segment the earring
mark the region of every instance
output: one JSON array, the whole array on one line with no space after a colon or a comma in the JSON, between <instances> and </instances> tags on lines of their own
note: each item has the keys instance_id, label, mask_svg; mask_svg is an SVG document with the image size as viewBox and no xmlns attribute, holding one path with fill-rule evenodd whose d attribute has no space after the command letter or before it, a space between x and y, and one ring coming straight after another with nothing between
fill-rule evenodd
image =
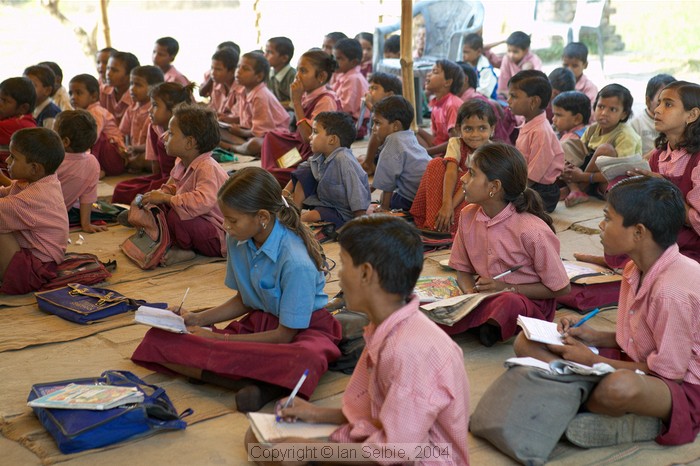
<instances>
[{"instance_id":1,"label":"earring","mask_svg":"<svg viewBox=\"0 0 700 466\"><path fill-rule=\"evenodd\" d=\"M489 192L489 197L492 198L493 198L494 194L493 192Z\"/></svg>"},{"instance_id":2,"label":"earring","mask_svg":"<svg viewBox=\"0 0 700 466\"><path fill-rule=\"evenodd\" d=\"M267 224L263 223L261 225L264 231L266 229L266 225Z\"/></svg>"}]
</instances>

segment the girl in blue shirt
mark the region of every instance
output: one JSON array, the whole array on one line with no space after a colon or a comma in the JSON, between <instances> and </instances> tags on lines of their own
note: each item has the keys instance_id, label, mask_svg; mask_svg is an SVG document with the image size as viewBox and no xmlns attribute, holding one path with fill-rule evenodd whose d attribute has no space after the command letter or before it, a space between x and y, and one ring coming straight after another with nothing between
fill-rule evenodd
<instances>
[{"instance_id":1,"label":"girl in blue shirt","mask_svg":"<svg viewBox=\"0 0 700 466\"><path fill-rule=\"evenodd\" d=\"M184 374L192 379L216 384L237 390L236 399L238 411L256 411L269 401L289 393L307 368L309 374L299 393L306 398L312 394L321 376L340 353L337 346L342 333L339 324L324 308L328 300L324 291L323 258L321 248L308 228L301 222L298 209L283 197L279 184L269 172L256 166L238 170L219 190L218 199L225 221L228 254L225 284L238 293L220 305L198 313L182 312L191 334L180 335L154 328L149 330L131 358L136 362L159 372ZM222 329L217 329L213 324L242 317Z\"/></svg>"}]
</instances>

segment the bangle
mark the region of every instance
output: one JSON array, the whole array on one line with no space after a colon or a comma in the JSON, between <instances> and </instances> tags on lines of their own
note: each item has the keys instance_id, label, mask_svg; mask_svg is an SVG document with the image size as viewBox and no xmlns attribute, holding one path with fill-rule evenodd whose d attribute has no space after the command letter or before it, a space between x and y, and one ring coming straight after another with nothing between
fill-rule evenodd
<instances>
[{"instance_id":1,"label":"bangle","mask_svg":"<svg viewBox=\"0 0 700 466\"><path fill-rule=\"evenodd\" d=\"M301 119L296 122L296 126L299 127L302 123L306 123L309 127L312 127L312 123L309 119L305 118Z\"/></svg>"},{"instance_id":2,"label":"bangle","mask_svg":"<svg viewBox=\"0 0 700 466\"><path fill-rule=\"evenodd\" d=\"M594 178L594 173L591 173L589 179L589 184L593 184L594 183L593 176Z\"/></svg>"}]
</instances>

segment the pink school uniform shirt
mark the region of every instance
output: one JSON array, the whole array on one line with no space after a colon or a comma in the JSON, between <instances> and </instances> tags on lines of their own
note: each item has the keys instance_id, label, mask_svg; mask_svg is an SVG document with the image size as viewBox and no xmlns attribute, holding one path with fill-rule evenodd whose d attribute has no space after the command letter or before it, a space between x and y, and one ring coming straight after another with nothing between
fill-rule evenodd
<instances>
[{"instance_id":1,"label":"pink school uniform shirt","mask_svg":"<svg viewBox=\"0 0 700 466\"><path fill-rule=\"evenodd\" d=\"M153 142L151 138L147 138L145 148L145 159L149 161L159 161L158 156L157 149ZM164 129L157 125L148 124L150 129L152 127L158 138L161 139L165 133Z\"/></svg>"},{"instance_id":2,"label":"pink school uniform shirt","mask_svg":"<svg viewBox=\"0 0 700 466\"><path fill-rule=\"evenodd\" d=\"M569 285L569 280L560 257L560 243L558 238L545 222L535 215L524 212L518 213L510 202L502 211L492 218L485 214L480 205L468 204L462 211L459 218L459 225L448 264L458 271L489 277L493 277L515 266L520 265L520 269L505 276L501 280L509 284L541 283L554 292Z\"/></svg>"},{"instance_id":3,"label":"pink school uniform shirt","mask_svg":"<svg viewBox=\"0 0 700 466\"><path fill-rule=\"evenodd\" d=\"M320 98L313 109L311 115L305 115L305 118L312 121L320 112L331 112L340 111L337 106L336 98L332 94L327 94ZM302 107L304 107L317 98L321 94L328 92L328 86L320 86L320 87L310 92L305 92L302 96Z\"/></svg>"},{"instance_id":4,"label":"pink school uniform shirt","mask_svg":"<svg viewBox=\"0 0 700 466\"><path fill-rule=\"evenodd\" d=\"M169 69L164 74L164 82L174 82L186 86L189 84L189 80L180 72L175 67L171 65Z\"/></svg>"},{"instance_id":5,"label":"pink school uniform shirt","mask_svg":"<svg viewBox=\"0 0 700 466\"><path fill-rule=\"evenodd\" d=\"M100 94L100 104L113 115L118 125L129 107L134 103L129 92L125 92L117 102L117 100L114 88L110 86L105 86L103 90Z\"/></svg>"},{"instance_id":6,"label":"pink school uniform shirt","mask_svg":"<svg viewBox=\"0 0 700 466\"><path fill-rule=\"evenodd\" d=\"M242 89L242 87L234 82L229 89L223 83L215 83L212 89L210 97L209 107L218 113L227 114L233 114L235 111L235 105L238 91Z\"/></svg>"},{"instance_id":7,"label":"pink school uniform shirt","mask_svg":"<svg viewBox=\"0 0 700 466\"><path fill-rule=\"evenodd\" d=\"M547 185L554 183L561 174L564 167L564 154L561 144L548 121L544 112L524 124L521 128L515 146L525 157L528 167L528 179L532 181Z\"/></svg>"},{"instance_id":8,"label":"pink school uniform shirt","mask_svg":"<svg viewBox=\"0 0 700 466\"><path fill-rule=\"evenodd\" d=\"M651 371L665 378L700 385L700 336L697 330L700 326L700 291L696 281L687 278L700 276L700 264L680 254L677 244L673 244L664 252L644 275L644 281L634 261L629 261L624 270L621 285L616 328L616 342L636 362L646 361Z\"/></svg>"},{"instance_id":9,"label":"pink school uniform shirt","mask_svg":"<svg viewBox=\"0 0 700 466\"><path fill-rule=\"evenodd\" d=\"M484 101L489 102L488 98L473 88L467 88L464 93L462 93L460 97L463 102L465 102L471 99L476 99Z\"/></svg>"},{"instance_id":10,"label":"pink school uniform shirt","mask_svg":"<svg viewBox=\"0 0 700 466\"><path fill-rule=\"evenodd\" d=\"M150 124L150 119L149 114L151 107L150 101L145 103L136 102L126 111L120 124L119 129L122 134L130 136L130 145L145 145L148 137L148 128Z\"/></svg>"},{"instance_id":11,"label":"pink school uniform shirt","mask_svg":"<svg viewBox=\"0 0 700 466\"><path fill-rule=\"evenodd\" d=\"M262 137L269 132L274 131L286 131L289 125L290 116L264 82L262 82L249 92L244 89L236 99L237 113L240 118L240 127L251 129L254 137Z\"/></svg>"},{"instance_id":12,"label":"pink school uniform shirt","mask_svg":"<svg viewBox=\"0 0 700 466\"><path fill-rule=\"evenodd\" d=\"M521 60L518 64L513 63L507 55L504 56L500 67L500 74L498 80L498 93L500 94L507 95L508 91L508 83L511 78L520 71L521 71L524 64L531 63L534 70L541 70L542 63L540 58L535 54L529 51Z\"/></svg>"},{"instance_id":13,"label":"pink school uniform shirt","mask_svg":"<svg viewBox=\"0 0 700 466\"><path fill-rule=\"evenodd\" d=\"M99 180L100 170L100 166L98 160L89 152L81 153L66 153L63 161L56 172L60 182L66 209L80 206L75 204L91 204L97 201L97 185Z\"/></svg>"},{"instance_id":14,"label":"pink school uniform shirt","mask_svg":"<svg viewBox=\"0 0 700 466\"><path fill-rule=\"evenodd\" d=\"M580 137L578 133L577 135L577 131L579 131L586 127L582 124L576 126L565 132L561 133L559 139L560 143L561 143L569 139L580 139Z\"/></svg>"},{"instance_id":15,"label":"pink school uniform shirt","mask_svg":"<svg viewBox=\"0 0 700 466\"><path fill-rule=\"evenodd\" d=\"M587 95L591 101L592 106L597 96L598 90L596 85L583 73L580 78L576 81L575 90L583 93Z\"/></svg>"},{"instance_id":16,"label":"pink school uniform shirt","mask_svg":"<svg viewBox=\"0 0 700 466\"><path fill-rule=\"evenodd\" d=\"M336 72L333 76L331 82L331 87L337 95L341 103L342 111L348 113L356 120L359 118L361 104L361 100L368 90L369 85L365 77L361 74L359 65L344 73Z\"/></svg>"},{"instance_id":17,"label":"pink school uniform shirt","mask_svg":"<svg viewBox=\"0 0 700 466\"><path fill-rule=\"evenodd\" d=\"M200 216L216 227L219 233L222 256L226 258L226 244L223 226L223 216L217 202L217 193L219 189L228 178L228 174L211 156L211 151L200 155L186 168L178 157L171 172L169 181L160 189L164 192L173 195L170 204L181 220L189 220Z\"/></svg>"},{"instance_id":18,"label":"pink school uniform shirt","mask_svg":"<svg viewBox=\"0 0 700 466\"><path fill-rule=\"evenodd\" d=\"M9 233L13 234L20 248L27 249L38 259L43 262L54 262L58 264L63 262L68 240L68 217L62 194L60 182L56 174L51 174L32 183L19 180L13 181L9 187L0 187L0 234Z\"/></svg>"},{"instance_id":19,"label":"pink school uniform shirt","mask_svg":"<svg viewBox=\"0 0 700 466\"><path fill-rule=\"evenodd\" d=\"M455 126L458 111L463 102L461 98L451 93L449 93L439 99L434 99L431 103L431 129L434 139L433 145L436 146L448 141L449 139L449 131Z\"/></svg>"},{"instance_id":20,"label":"pink school uniform shirt","mask_svg":"<svg viewBox=\"0 0 700 466\"><path fill-rule=\"evenodd\" d=\"M668 177L682 177L686 170L691 157L684 148L672 150L668 144L666 149L663 153L659 154L659 173ZM691 177L692 181L692 189L686 194L685 201L689 206L688 213L688 217L690 225L695 232L700 236L700 164L692 169Z\"/></svg>"},{"instance_id":21,"label":"pink school uniform shirt","mask_svg":"<svg viewBox=\"0 0 700 466\"><path fill-rule=\"evenodd\" d=\"M333 442L374 444L381 443L448 443L452 445L451 464L468 465L467 436L469 417L469 387L461 349L418 309L419 301L415 296L408 304L393 313L377 326L372 323L365 328L364 335L366 345L343 395L342 411L348 421L329 436Z\"/></svg>"},{"instance_id":22,"label":"pink school uniform shirt","mask_svg":"<svg viewBox=\"0 0 700 466\"><path fill-rule=\"evenodd\" d=\"M97 124L97 131L98 137L103 131L108 141L116 144L122 151L126 150L123 133L119 129L117 120L115 118L108 110L98 103L92 103L87 109L95 119Z\"/></svg>"}]
</instances>

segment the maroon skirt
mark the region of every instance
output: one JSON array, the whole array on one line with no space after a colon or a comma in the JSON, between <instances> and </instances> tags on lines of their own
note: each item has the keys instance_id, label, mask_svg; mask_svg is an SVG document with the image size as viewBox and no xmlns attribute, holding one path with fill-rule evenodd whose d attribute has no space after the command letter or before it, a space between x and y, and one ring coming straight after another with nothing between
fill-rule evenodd
<instances>
[{"instance_id":1,"label":"maroon skirt","mask_svg":"<svg viewBox=\"0 0 700 466\"><path fill-rule=\"evenodd\" d=\"M41 289L47 283L56 277L56 270L57 266L55 262L42 262L31 253L29 249L21 248L12 258L5 272L3 281L0 287L0 293L14 295L24 294Z\"/></svg>"},{"instance_id":2,"label":"maroon skirt","mask_svg":"<svg viewBox=\"0 0 700 466\"><path fill-rule=\"evenodd\" d=\"M462 333L469 329L477 327L486 323L490 320L497 322L501 331L501 340L507 340L518 332L517 319L519 315L535 318L551 322L555 317L556 303L555 299L537 300L532 300L521 294L510 292L505 292L486 299L475 309L452 327L439 325L447 334L452 335Z\"/></svg>"},{"instance_id":3,"label":"maroon skirt","mask_svg":"<svg viewBox=\"0 0 700 466\"><path fill-rule=\"evenodd\" d=\"M185 335L173 333L154 328L148 331L132 356L132 360L138 364L159 372L175 374L161 364L168 363L203 369L231 379L247 378L293 389L306 368L310 373L298 393L308 400L318 384L321 376L328 370L328 364L341 355L337 345L341 337L341 326L325 309L314 311L308 328L298 332L291 343L268 343L214 340L193 335ZM248 334L274 330L279 326L278 317L256 309L238 321L231 322L225 329L214 329L215 332L229 334Z\"/></svg>"},{"instance_id":4,"label":"maroon skirt","mask_svg":"<svg viewBox=\"0 0 700 466\"><path fill-rule=\"evenodd\" d=\"M291 173L296 169L296 165L288 168L282 168L278 167L276 161L290 150L296 147L304 161L312 154L309 143L305 142L299 132L272 131L266 134L264 138L261 150L261 166L274 175L283 188L284 188L291 178Z\"/></svg>"}]
</instances>

